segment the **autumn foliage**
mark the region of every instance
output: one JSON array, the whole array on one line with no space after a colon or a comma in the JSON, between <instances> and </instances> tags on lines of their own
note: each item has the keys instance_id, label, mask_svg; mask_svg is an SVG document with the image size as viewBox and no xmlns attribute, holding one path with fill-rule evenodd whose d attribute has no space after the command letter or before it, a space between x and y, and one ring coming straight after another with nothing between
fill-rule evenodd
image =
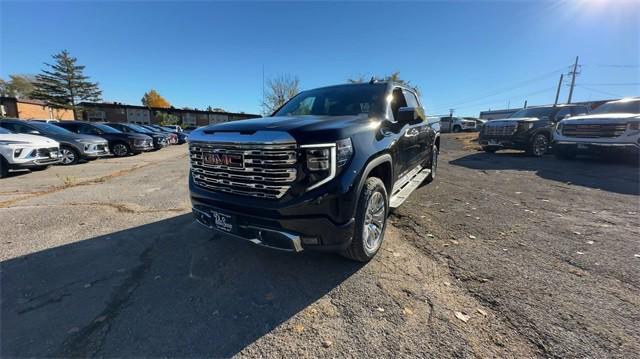
<instances>
[{"instance_id":1,"label":"autumn foliage","mask_svg":"<svg viewBox=\"0 0 640 359\"><path fill-rule=\"evenodd\" d=\"M143 105L148 107L161 108L167 108L171 107L170 103L164 98L155 90L152 89L146 92L141 100Z\"/></svg>"}]
</instances>

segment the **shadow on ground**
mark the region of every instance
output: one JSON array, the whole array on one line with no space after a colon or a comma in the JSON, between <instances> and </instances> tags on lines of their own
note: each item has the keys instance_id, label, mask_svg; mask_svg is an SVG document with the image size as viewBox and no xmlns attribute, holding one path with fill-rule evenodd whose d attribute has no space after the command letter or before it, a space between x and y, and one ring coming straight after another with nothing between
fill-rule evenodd
<instances>
[{"instance_id":1,"label":"shadow on ground","mask_svg":"<svg viewBox=\"0 0 640 359\"><path fill-rule=\"evenodd\" d=\"M312 254L296 255L263 249L241 241L217 237L193 222L190 214L181 216L51 249L2 262L2 324L2 357L24 357L63 356L226 357L235 354L330 291L357 271L362 266L333 255Z\"/></svg>"},{"instance_id":2,"label":"shadow on ground","mask_svg":"<svg viewBox=\"0 0 640 359\"><path fill-rule=\"evenodd\" d=\"M581 157L574 160L558 160L550 155L539 158L530 157L523 153L509 152L499 152L494 154L482 153L472 154L450 161L450 164L477 170L509 170L530 171L543 178L550 180L625 194L640 195L640 171L637 166L625 160L618 160L612 161L611 159L595 157Z\"/></svg>"}]
</instances>

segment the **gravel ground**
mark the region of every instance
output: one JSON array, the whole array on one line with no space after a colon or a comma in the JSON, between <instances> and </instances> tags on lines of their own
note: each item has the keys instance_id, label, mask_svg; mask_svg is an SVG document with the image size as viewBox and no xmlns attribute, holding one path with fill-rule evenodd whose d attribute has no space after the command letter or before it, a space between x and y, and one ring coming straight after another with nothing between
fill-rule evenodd
<instances>
[{"instance_id":1,"label":"gravel ground","mask_svg":"<svg viewBox=\"0 0 640 359\"><path fill-rule=\"evenodd\" d=\"M306 253L299 255L271 251L212 233L195 224L190 216L186 176L188 168L185 146L176 146L153 153L13 176L0 181L1 300L1 357L87 356L206 357L290 357L382 356L463 357L635 357L640 350L640 213L638 168L589 160L565 162L551 158L531 159L512 151L490 155L475 151L446 134L437 180L415 192L403 206L392 213L382 250L370 264L361 265L330 254Z\"/></svg>"}]
</instances>

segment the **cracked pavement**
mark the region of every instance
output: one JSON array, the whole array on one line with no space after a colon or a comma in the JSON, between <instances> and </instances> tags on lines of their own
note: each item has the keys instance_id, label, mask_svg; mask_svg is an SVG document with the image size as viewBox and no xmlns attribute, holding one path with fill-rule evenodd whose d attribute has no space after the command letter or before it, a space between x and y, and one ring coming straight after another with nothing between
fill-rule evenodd
<instances>
[{"instance_id":1,"label":"cracked pavement","mask_svg":"<svg viewBox=\"0 0 640 359\"><path fill-rule=\"evenodd\" d=\"M550 157L531 159L509 151L492 156L471 150L446 135L437 181L417 190L402 207L392 213L381 253L369 264L361 265L334 255L311 253L296 255L268 250L212 233L193 223L189 210L186 146L176 146L157 152L14 176L0 181L1 307L1 357L230 357L334 357L338 356L367 357L631 357L640 351L640 266L639 185L637 168L624 164L609 164L597 161L560 162Z\"/></svg>"}]
</instances>

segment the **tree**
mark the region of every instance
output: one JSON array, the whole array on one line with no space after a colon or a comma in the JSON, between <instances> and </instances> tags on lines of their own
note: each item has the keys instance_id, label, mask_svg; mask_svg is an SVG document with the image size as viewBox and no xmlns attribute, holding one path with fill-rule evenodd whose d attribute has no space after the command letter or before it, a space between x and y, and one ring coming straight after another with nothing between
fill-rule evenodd
<instances>
[{"instance_id":1,"label":"tree","mask_svg":"<svg viewBox=\"0 0 640 359\"><path fill-rule=\"evenodd\" d=\"M7 81L0 79L0 94L3 96L7 96L21 98L29 98L34 89L33 81L34 83L35 79L31 76L13 74L15 75L9 75L9 81Z\"/></svg>"},{"instance_id":2,"label":"tree","mask_svg":"<svg viewBox=\"0 0 640 359\"><path fill-rule=\"evenodd\" d=\"M278 76L267 81L267 91L262 106L264 114L270 114L274 112L291 98L299 93L299 79L295 76L287 75Z\"/></svg>"},{"instance_id":3,"label":"tree","mask_svg":"<svg viewBox=\"0 0 640 359\"><path fill-rule=\"evenodd\" d=\"M58 109L64 109L73 110L74 118L78 118L79 103L83 101L99 101L102 93L98 86L98 83L90 82L88 77L83 74L85 66L81 65L77 65L77 58L71 57L67 49L52 56L55 61L55 64L44 63L46 67L41 74L36 75L34 85L34 90L31 94L31 98L42 100L50 107Z\"/></svg>"},{"instance_id":4,"label":"tree","mask_svg":"<svg viewBox=\"0 0 640 359\"><path fill-rule=\"evenodd\" d=\"M380 81L387 81L394 82L412 89L419 95L420 91L418 86L411 84L411 82L403 79L400 77L400 73L401 72L397 71L385 76L380 77L373 76L372 79ZM347 79L347 82L352 83L363 83L369 81L362 75L355 76L357 77Z\"/></svg>"},{"instance_id":5,"label":"tree","mask_svg":"<svg viewBox=\"0 0 640 359\"><path fill-rule=\"evenodd\" d=\"M172 114L162 111L155 111L155 116L159 121L161 126L170 125L181 125L182 121L180 117L174 114Z\"/></svg>"},{"instance_id":6,"label":"tree","mask_svg":"<svg viewBox=\"0 0 640 359\"><path fill-rule=\"evenodd\" d=\"M152 89L146 92L141 100L143 105L148 107L161 108L170 108L171 106L169 102L164 98L156 91L156 90Z\"/></svg>"}]
</instances>

